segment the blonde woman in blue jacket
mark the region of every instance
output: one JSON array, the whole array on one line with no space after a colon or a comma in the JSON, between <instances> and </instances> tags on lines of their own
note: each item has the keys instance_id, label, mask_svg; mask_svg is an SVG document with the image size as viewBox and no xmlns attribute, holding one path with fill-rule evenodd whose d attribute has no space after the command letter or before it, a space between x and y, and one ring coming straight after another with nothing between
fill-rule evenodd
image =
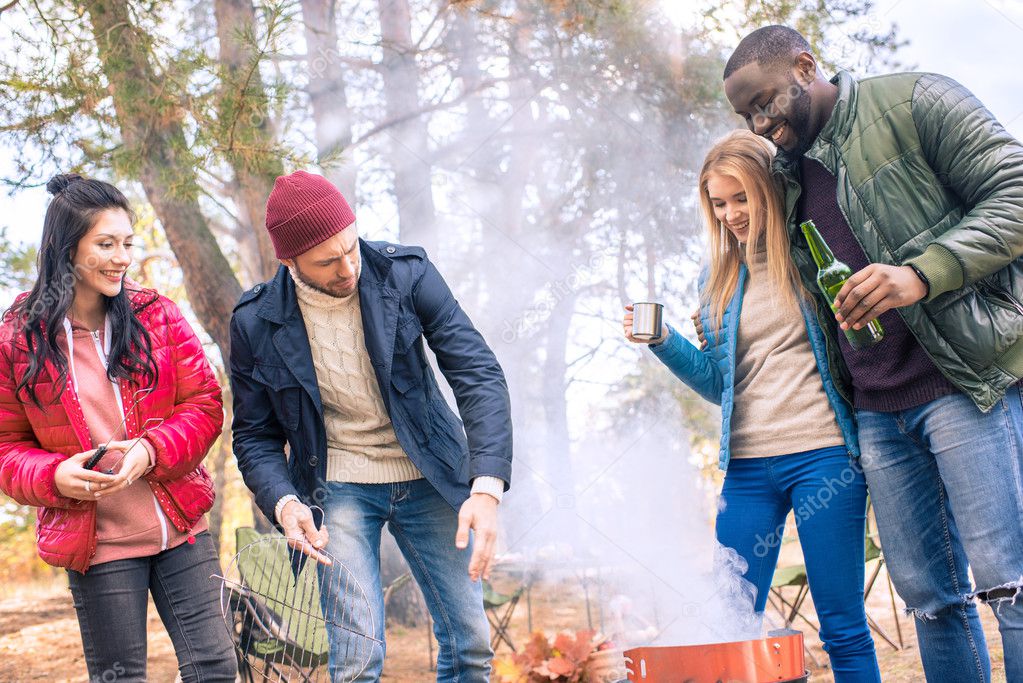
<instances>
[{"instance_id":1,"label":"blonde woman in blue jacket","mask_svg":"<svg viewBox=\"0 0 1023 683\"><path fill-rule=\"evenodd\" d=\"M756 587L755 611L764 611L789 511L794 511L814 605L821 623L820 636L829 655L836 682L881 681L863 604L866 485L854 458L859 456L852 410L832 379L833 371L813 300L804 291L790 259L783 205L769 170L775 149L764 139L742 129L725 136L707 154L698 184L710 242L709 264L700 278L700 320L708 343L702 351L667 324L654 342L633 339L631 306L624 315L624 332L629 341L645 344L681 380L706 399L722 407L720 467L727 471L722 492L723 506L716 523L717 540L736 551L749 565L744 577Z\"/></svg>"}]
</instances>

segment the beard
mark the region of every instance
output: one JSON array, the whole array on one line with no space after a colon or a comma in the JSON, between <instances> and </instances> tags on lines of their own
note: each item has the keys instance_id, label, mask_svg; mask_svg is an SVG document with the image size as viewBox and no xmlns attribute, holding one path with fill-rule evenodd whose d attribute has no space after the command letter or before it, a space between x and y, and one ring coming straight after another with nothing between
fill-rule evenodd
<instances>
[{"instance_id":1,"label":"beard","mask_svg":"<svg viewBox=\"0 0 1023 683\"><path fill-rule=\"evenodd\" d=\"M796 146L790 150L779 148L777 153L791 160L797 160L803 156L815 142L817 135L811 131L811 99L809 91L798 84L795 79L791 77L791 88L799 90L799 95L793 99L786 117L787 122L796 138Z\"/></svg>"},{"instance_id":2,"label":"beard","mask_svg":"<svg viewBox=\"0 0 1023 683\"><path fill-rule=\"evenodd\" d=\"M344 290L342 286L344 280L337 280L322 284L307 277L301 270L296 261L294 267L294 271L303 284L316 291L336 298L347 298L358 291L357 283L361 274L361 270L355 274L356 282L356 286L348 291Z\"/></svg>"}]
</instances>

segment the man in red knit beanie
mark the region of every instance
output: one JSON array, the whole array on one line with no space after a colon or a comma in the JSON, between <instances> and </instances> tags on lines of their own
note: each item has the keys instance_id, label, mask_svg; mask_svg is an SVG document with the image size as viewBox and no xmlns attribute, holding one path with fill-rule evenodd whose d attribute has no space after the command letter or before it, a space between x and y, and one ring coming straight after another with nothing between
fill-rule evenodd
<instances>
[{"instance_id":1,"label":"man in red knit beanie","mask_svg":"<svg viewBox=\"0 0 1023 683\"><path fill-rule=\"evenodd\" d=\"M277 179L267 205L267 229L282 265L273 279L244 293L232 317L231 379L234 402L234 450L245 481L261 510L298 547L320 562L329 562L321 550L342 561L368 593L372 613L336 614L347 586L327 586L322 592L326 620L350 627L330 629L331 680L378 681L383 667L383 647L375 649L368 664L345 656L357 632L384 641L383 599L380 582L380 537L385 522L406 558L431 611L439 644L438 681L488 681L492 654L480 579L488 577L496 540L497 508L511 476L512 441L509 398L504 375L493 353L469 319L422 248L359 239L352 209L337 188L320 176L300 171ZM457 400L462 423L444 400L423 348L424 336ZM322 521L310 506L323 509Z\"/></svg>"}]
</instances>

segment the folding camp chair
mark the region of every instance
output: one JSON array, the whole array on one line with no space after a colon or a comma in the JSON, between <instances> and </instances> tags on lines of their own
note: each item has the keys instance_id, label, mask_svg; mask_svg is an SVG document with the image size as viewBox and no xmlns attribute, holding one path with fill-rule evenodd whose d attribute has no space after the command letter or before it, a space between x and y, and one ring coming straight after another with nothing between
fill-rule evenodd
<instances>
[{"instance_id":1,"label":"folding camp chair","mask_svg":"<svg viewBox=\"0 0 1023 683\"><path fill-rule=\"evenodd\" d=\"M490 582L483 581L483 595L485 611L493 630L491 641L491 648L496 651L502 641L515 653L516 648L508 632L508 628L516 607L527 587L527 583L522 583L513 593L507 594L496 591Z\"/></svg>"},{"instance_id":2,"label":"folding camp chair","mask_svg":"<svg viewBox=\"0 0 1023 683\"><path fill-rule=\"evenodd\" d=\"M321 614L319 583L315 563L307 562L297 577L292 573L290 557L282 544L280 553L240 556L237 568L241 579L238 584L224 582L224 611L231 617L241 680L250 682L270 678L277 680L296 680L308 683L324 676L316 670L328 662L329 648L326 629L322 620L303 618L307 614ZM239 551L265 537L252 528L239 528L236 532L236 540ZM262 596L273 595L272 605Z\"/></svg>"}]
</instances>

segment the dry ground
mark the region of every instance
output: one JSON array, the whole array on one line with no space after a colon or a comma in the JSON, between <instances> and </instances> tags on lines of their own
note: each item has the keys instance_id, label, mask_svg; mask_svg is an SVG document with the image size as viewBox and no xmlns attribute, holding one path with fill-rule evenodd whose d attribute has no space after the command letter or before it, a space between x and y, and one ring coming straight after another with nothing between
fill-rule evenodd
<instances>
[{"instance_id":1,"label":"dry ground","mask_svg":"<svg viewBox=\"0 0 1023 683\"><path fill-rule=\"evenodd\" d=\"M76 620L68 591L60 586L22 590L0 599L0 681L67 681L83 683L87 681ZM588 627L582 588L569 584L554 586L540 584L532 591L532 612L535 625L550 633L560 629L576 629ZM411 629L389 629L388 634L388 654L383 680L409 683L432 681L426 628ZM906 648L898 652L877 638L883 678L886 682L909 683L923 680L915 645L912 620L901 616L900 623ZM150 681L172 683L176 673L173 651L155 611L150 612ZM895 640L896 628L886 584L881 583L875 591L868 606L870 613ZM996 623L988 608L981 609L992 650L997 681L1004 681ZM513 638L522 642L527 634L527 610L523 601L512 623ZM821 662L828 661L817 640L803 624L811 649ZM814 683L834 680L826 669L811 669ZM499 654L508 652L502 647Z\"/></svg>"}]
</instances>

